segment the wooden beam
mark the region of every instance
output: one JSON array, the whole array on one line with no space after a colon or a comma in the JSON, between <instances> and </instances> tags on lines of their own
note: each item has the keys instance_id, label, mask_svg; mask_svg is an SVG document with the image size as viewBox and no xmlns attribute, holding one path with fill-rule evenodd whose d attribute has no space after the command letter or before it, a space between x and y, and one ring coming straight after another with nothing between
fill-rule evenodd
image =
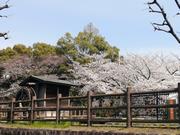
<instances>
[{"instance_id":1,"label":"wooden beam","mask_svg":"<svg viewBox=\"0 0 180 135\"><path fill-rule=\"evenodd\" d=\"M58 93L57 96L56 110L56 124L59 124L60 120L60 99L62 95Z\"/></svg>"},{"instance_id":2,"label":"wooden beam","mask_svg":"<svg viewBox=\"0 0 180 135\"><path fill-rule=\"evenodd\" d=\"M87 125L88 127L91 126L91 93L92 92L88 91L87 96L87 101L88 99L87 104Z\"/></svg>"},{"instance_id":3,"label":"wooden beam","mask_svg":"<svg viewBox=\"0 0 180 135\"><path fill-rule=\"evenodd\" d=\"M45 83L43 86L44 91L43 89L44 93L44 94L43 98L46 99L47 95L46 91L47 93L47 85ZM44 107L46 107L46 101L44 101Z\"/></svg>"},{"instance_id":4,"label":"wooden beam","mask_svg":"<svg viewBox=\"0 0 180 135\"><path fill-rule=\"evenodd\" d=\"M34 121L34 112L35 104L34 100L36 100L36 96L33 96L31 101L31 105L30 118L30 122L33 123Z\"/></svg>"},{"instance_id":5,"label":"wooden beam","mask_svg":"<svg viewBox=\"0 0 180 135\"><path fill-rule=\"evenodd\" d=\"M130 128L132 126L132 122L131 119L132 121L131 114L131 87L128 87L127 90L127 98L126 96L127 102L127 128Z\"/></svg>"},{"instance_id":6,"label":"wooden beam","mask_svg":"<svg viewBox=\"0 0 180 135\"><path fill-rule=\"evenodd\" d=\"M10 117L10 122L13 123L14 115L14 106L15 98L12 98L11 106Z\"/></svg>"}]
</instances>

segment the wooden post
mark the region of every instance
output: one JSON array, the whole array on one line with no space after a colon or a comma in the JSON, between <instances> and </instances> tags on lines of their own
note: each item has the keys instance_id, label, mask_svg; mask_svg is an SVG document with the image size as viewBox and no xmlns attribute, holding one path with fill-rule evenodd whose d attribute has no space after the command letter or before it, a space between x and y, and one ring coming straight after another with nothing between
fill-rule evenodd
<instances>
[{"instance_id":1,"label":"wooden post","mask_svg":"<svg viewBox=\"0 0 180 135\"><path fill-rule=\"evenodd\" d=\"M127 100L127 128L129 128L133 125L132 124L131 118L132 120L131 115L131 87L128 87L127 90L127 98L126 96Z\"/></svg>"},{"instance_id":2,"label":"wooden post","mask_svg":"<svg viewBox=\"0 0 180 135\"><path fill-rule=\"evenodd\" d=\"M178 112L179 122L180 124L180 83L178 83Z\"/></svg>"},{"instance_id":3,"label":"wooden post","mask_svg":"<svg viewBox=\"0 0 180 135\"><path fill-rule=\"evenodd\" d=\"M36 100L36 96L33 96L31 101L31 105L30 118L30 122L33 123L34 121L34 111L35 105L34 100Z\"/></svg>"},{"instance_id":4,"label":"wooden post","mask_svg":"<svg viewBox=\"0 0 180 135\"><path fill-rule=\"evenodd\" d=\"M13 123L14 115L14 106L15 98L13 98L11 104L10 117L10 122Z\"/></svg>"},{"instance_id":5,"label":"wooden post","mask_svg":"<svg viewBox=\"0 0 180 135\"><path fill-rule=\"evenodd\" d=\"M159 118L159 108L157 106L156 111L156 119L158 122ZM156 105L159 105L159 96L158 95L160 94L157 93L155 94L156 98Z\"/></svg>"},{"instance_id":6,"label":"wooden post","mask_svg":"<svg viewBox=\"0 0 180 135\"><path fill-rule=\"evenodd\" d=\"M87 96L87 125L88 127L91 126L91 93L92 92L88 91Z\"/></svg>"},{"instance_id":7,"label":"wooden post","mask_svg":"<svg viewBox=\"0 0 180 135\"><path fill-rule=\"evenodd\" d=\"M56 111L56 124L58 124L60 120L60 104L59 100L62 96L63 95L59 94L58 93L57 98Z\"/></svg>"},{"instance_id":8,"label":"wooden post","mask_svg":"<svg viewBox=\"0 0 180 135\"><path fill-rule=\"evenodd\" d=\"M43 95L43 99L46 99L47 97L47 93L46 95L47 91L47 86L48 85L44 84L42 90L43 88L43 93L44 91ZM46 107L46 101L43 101L43 107ZM46 114L45 115L46 117Z\"/></svg>"},{"instance_id":9,"label":"wooden post","mask_svg":"<svg viewBox=\"0 0 180 135\"><path fill-rule=\"evenodd\" d=\"M59 124L60 120L60 101L59 101L62 96L62 95L58 93L57 96L56 110L56 124Z\"/></svg>"},{"instance_id":10,"label":"wooden post","mask_svg":"<svg viewBox=\"0 0 180 135\"><path fill-rule=\"evenodd\" d=\"M47 91L47 84L43 83L45 84L42 84L42 90L43 94L42 92L43 96L43 99L46 99L47 97L47 93L46 95ZM47 116L47 111L43 111L41 112L40 110L40 115L42 115L45 119ZM48 107L46 105L47 101L43 100L42 102L43 104L43 108L44 108Z\"/></svg>"}]
</instances>

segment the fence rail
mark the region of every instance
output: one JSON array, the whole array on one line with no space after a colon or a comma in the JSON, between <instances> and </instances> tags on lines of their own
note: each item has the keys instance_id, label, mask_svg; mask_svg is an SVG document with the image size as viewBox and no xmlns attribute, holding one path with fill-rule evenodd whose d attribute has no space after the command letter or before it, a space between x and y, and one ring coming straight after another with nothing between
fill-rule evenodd
<instances>
[{"instance_id":1,"label":"fence rail","mask_svg":"<svg viewBox=\"0 0 180 135\"><path fill-rule=\"evenodd\" d=\"M19 121L28 121L32 122L37 121L56 121L56 123L63 121L68 121L79 122L90 126L95 123L118 122L125 122L127 127L131 127L133 123L180 123L180 84L178 84L178 88L171 90L152 91L146 92L140 92L132 93L130 88L128 88L126 93L120 94L110 94L92 95L89 91L86 96L63 97L59 93L56 98L37 99L32 96L32 100L18 101L14 99L10 102L0 102L0 121L6 121L10 122ZM169 99L170 94L174 94L178 97L175 100ZM68 102L68 105L64 106L63 102ZM48 103L51 104L53 105L48 105Z\"/></svg>"}]
</instances>

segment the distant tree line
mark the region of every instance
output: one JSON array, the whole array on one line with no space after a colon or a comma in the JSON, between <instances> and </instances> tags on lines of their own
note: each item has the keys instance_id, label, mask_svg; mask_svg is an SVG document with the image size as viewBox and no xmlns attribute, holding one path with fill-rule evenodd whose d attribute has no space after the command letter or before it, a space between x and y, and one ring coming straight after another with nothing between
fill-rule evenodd
<instances>
[{"instance_id":1,"label":"distant tree line","mask_svg":"<svg viewBox=\"0 0 180 135\"><path fill-rule=\"evenodd\" d=\"M55 47L51 45L46 43L42 43L38 42L33 45L33 47L28 47L25 45L21 44L17 44L12 47L13 48L9 47L8 47L5 49L0 50L0 61L5 61L19 56L26 55L30 57L35 57L33 58L40 57L50 55L56 54L56 52Z\"/></svg>"},{"instance_id":2,"label":"distant tree line","mask_svg":"<svg viewBox=\"0 0 180 135\"><path fill-rule=\"evenodd\" d=\"M27 47L26 45L22 44L17 44L12 47L8 47L4 49L0 50L0 61L5 61L19 56L26 55L33 58L39 58L44 56L53 55L65 55L75 61L77 61L83 64L90 62L91 58L86 56L88 56L96 54L100 54L104 55L105 58L109 58L113 61L116 61L119 57L119 49L116 47L112 47L105 39L105 38L98 33L98 29L94 27L92 23L90 23L85 27L83 32L79 32L77 36L73 37L72 37L71 33L68 32L62 37L58 40L56 45L51 45L46 43L40 42L35 43L32 47Z\"/></svg>"}]
</instances>

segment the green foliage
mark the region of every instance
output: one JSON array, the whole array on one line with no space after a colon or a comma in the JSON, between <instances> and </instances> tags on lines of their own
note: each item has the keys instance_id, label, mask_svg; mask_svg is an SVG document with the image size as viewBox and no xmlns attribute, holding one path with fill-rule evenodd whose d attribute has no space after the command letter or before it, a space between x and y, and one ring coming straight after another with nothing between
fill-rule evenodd
<instances>
[{"instance_id":1,"label":"green foliage","mask_svg":"<svg viewBox=\"0 0 180 135\"><path fill-rule=\"evenodd\" d=\"M58 72L59 75L63 74L67 74L69 69L70 69L69 65L65 64L61 64L59 67Z\"/></svg>"},{"instance_id":2,"label":"green foliage","mask_svg":"<svg viewBox=\"0 0 180 135\"><path fill-rule=\"evenodd\" d=\"M33 44L33 57L40 57L50 55L55 55L56 54L56 50L55 47L49 44L43 43L38 42L38 43Z\"/></svg>"},{"instance_id":3,"label":"green foliage","mask_svg":"<svg viewBox=\"0 0 180 135\"><path fill-rule=\"evenodd\" d=\"M64 37L62 37L58 40L57 45L58 45L57 48L57 53L63 55L65 54L71 56L69 57L75 58L77 56L78 52L75 46L74 40L70 33L65 33Z\"/></svg>"},{"instance_id":4,"label":"green foliage","mask_svg":"<svg viewBox=\"0 0 180 135\"><path fill-rule=\"evenodd\" d=\"M81 54L93 55L94 54L104 54L106 55L105 58L108 58L112 60L112 61L116 61L119 56L119 49L115 47L112 47L105 39L105 38L100 35L98 35L98 29L93 26L91 22L90 24L86 26L83 32L79 32L77 36L74 38L72 37L70 33L66 33L63 38L62 36L58 41L57 44L57 53L59 54L63 54L67 55L72 58L72 59L81 63L82 64L88 63L92 60L90 58L82 56Z\"/></svg>"},{"instance_id":5,"label":"green foliage","mask_svg":"<svg viewBox=\"0 0 180 135\"><path fill-rule=\"evenodd\" d=\"M7 47L6 49L0 50L0 61L5 61L13 58L17 56L27 55L30 56L32 55L32 48L30 47L26 47L25 45L21 44L17 44L15 45L11 48L12 47Z\"/></svg>"},{"instance_id":6,"label":"green foliage","mask_svg":"<svg viewBox=\"0 0 180 135\"><path fill-rule=\"evenodd\" d=\"M108 50L108 48L112 48L111 47L108 43L109 42L105 41L105 38L100 36L95 36L93 42L95 43L93 43L95 47L100 51L98 52L104 52Z\"/></svg>"},{"instance_id":7,"label":"green foliage","mask_svg":"<svg viewBox=\"0 0 180 135\"><path fill-rule=\"evenodd\" d=\"M15 45L14 45L13 49L17 54L22 55L29 55L29 57L32 53L32 48L30 47L27 48L25 45L21 44L17 44Z\"/></svg>"},{"instance_id":8,"label":"green foliage","mask_svg":"<svg viewBox=\"0 0 180 135\"><path fill-rule=\"evenodd\" d=\"M81 31L75 39L75 41L78 46L80 51L83 52L84 52L90 55L97 54L104 54L108 55L105 57L108 58L114 61L116 59L119 57L119 49L116 48L111 46L105 39L105 38L100 35L96 35L92 33L82 32Z\"/></svg>"},{"instance_id":9,"label":"green foliage","mask_svg":"<svg viewBox=\"0 0 180 135\"><path fill-rule=\"evenodd\" d=\"M115 60L116 62L119 57L119 49L116 47L112 47L107 50L107 54L105 58L109 58L110 59L114 62Z\"/></svg>"},{"instance_id":10,"label":"green foliage","mask_svg":"<svg viewBox=\"0 0 180 135\"><path fill-rule=\"evenodd\" d=\"M56 47L45 43L41 43L39 42L34 44L33 43L33 47L26 47L26 46L22 44L18 44L14 45L11 49L11 47L7 47L6 49L0 50L0 60L1 62L4 61L14 58L18 56L27 55L27 56L37 58L50 55L55 55L56 53Z\"/></svg>"},{"instance_id":11,"label":"green foliage","mask_svg":"<svg viewBox=\"0 0 180 135\"><path fill-rule=\"evenodd\" d=\"M80 63L81 64L86 64L91 62L91 58L87 57L78 57L74 60Z\"/></svg>"},{"instance_id":12,"label":"green foliage","mask_svg":"<svg viewBox=\"0 0 180 135\"><path fill-rule=\"evenodd\" d=\"M0 61L4 61L12 58L17 55L17 52L12 49L13 48L7 47L6 49L0 50Z\"/></svg>"}]
</instances>

